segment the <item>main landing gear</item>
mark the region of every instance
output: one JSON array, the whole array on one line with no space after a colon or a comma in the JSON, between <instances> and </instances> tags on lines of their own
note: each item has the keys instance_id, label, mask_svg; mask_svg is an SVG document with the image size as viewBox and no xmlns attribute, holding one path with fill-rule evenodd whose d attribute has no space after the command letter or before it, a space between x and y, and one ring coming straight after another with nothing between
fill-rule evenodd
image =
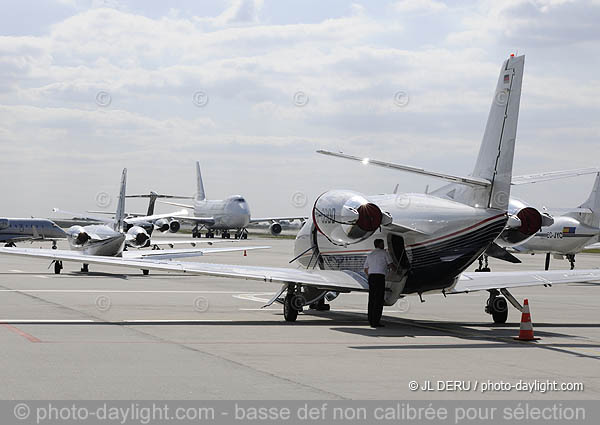
<instances>
[{"instance_id":1,"label":"main landing gear","mask_svg":"<svg viewBox=\"0 0 600 425\"><path fill-rule=\"evenodd\" d=\"M575 267L575 254L567 254L566 257L570 263L570 268L572 271Z\"/></svg>"},{"instance_id":2,"label":"main landing gear","mask_svg":"<svg viewBox=\"0 0 600 425\"><path fill-rule=\"evenodd\" d=\"M81 272L84 273L89 273L89 265L84 263L83 265L82 263Z\"/></svg>"},{"instance_id":3,"label":"main landing gear","mask_svg":"<svg viewBox=\"0 0 600 425\"><path fill-rule=\"evenodd\" d=\"M5 244L5 247L16 247L16 244L13 242L9 242Z\"/></svg>"},{"instance_id":4,"label":"main landing gear","mask_svg":"<svg viewBox=\"0 0 600 425\"><path fill-rule=\"evenodd\" d=\"M491 271L489 267L488 260L488 255L483 254L478 258L479 266L475 271L476 272L489 272Z\"/></svg>"},{"instance_id":5,"label":"main landing gear","mask_svg":"<svg viewBox=\"0 0 600 425\"><path fill-rule=\"evenodd\" d=\"M506 299L500 295L499 291L495 289L489 291L490 295L486 303L485 312L491 315L495 323L500 324L506 323L508 316L508 305Z\"/></svg>"},{"instance_id":6,"label":"main landing gear","mask_svg":"<svg viewBox=\"0 0 600 425\"><path fill-rule=\"evenodd\" d=\"M54 273L56 274L60 274L62 269L63 269L62 261L56 260L53 261L54 267Z\"/></svg>"},{"instance_id":7,"label":"main landing gear","mask_svg":"<svg viewBox=\"0 0 600 425\"><path fill-rule=\"evenodd\" d=\"M290 284L287 289L287 293L283 301L283 307L284 319L288 322L293 322L297 320L298 313L302 311L306 301L304 297L301 293L301 289L299 285Z\"/></svg>"},{"instance_id":8,"label":"main landing gear","mask_svg":"<svg viewBox=\"0 0 600 425\"><path fill-rule=\"evenodd\" d=\"M520 312L523 312L523 307L505 287L499 290L495 289L489 290L490 295L486 303L485 312L491 314L495 323L500 324L506 323L508 316L508 306L507 301ZM501 293L504 296L500 296Z\"/></svg>"}]
</instances>

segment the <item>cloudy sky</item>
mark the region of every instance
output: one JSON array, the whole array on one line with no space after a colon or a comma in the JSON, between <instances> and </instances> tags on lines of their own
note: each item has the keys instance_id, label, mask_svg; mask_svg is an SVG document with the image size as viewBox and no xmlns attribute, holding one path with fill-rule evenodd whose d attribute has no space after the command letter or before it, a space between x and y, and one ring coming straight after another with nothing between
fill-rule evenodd
<instances>
[{"instance_id":1,"label":"cloudy sky","mask_svg":"<svg viewBox=\"0 0 600 425\"><path fill-rule=\"evenodd\" d=\"M390 192L397 183L402 191L421 191L441 185L439 181L319 156L313 152L320 147L458 174L469 173L474 163L500 65L511 52L527 55L515 163L515 174L600 165L600 0L416 1L221 0L215 1L24 0L4 2L0 22L0 183L3 216L51 215L52 206L79 211L104 207L112 211L116 203L97 205L97 193L117 194L121 168L129 168L128 193L155 191L187 195L194 191L194 160L201 161L208 197L216 199L239 192L247 197L254 215L306 214L314 197L330 188L350 188L367 193ZM517 188L514 194L538 205L575 206L586 198L594 178L590 176ZM305 195L309 203L300 209L292 201L296 192ZM127 210L144 210L144 204L132 202Z\"/></svg>"}]
</instances>

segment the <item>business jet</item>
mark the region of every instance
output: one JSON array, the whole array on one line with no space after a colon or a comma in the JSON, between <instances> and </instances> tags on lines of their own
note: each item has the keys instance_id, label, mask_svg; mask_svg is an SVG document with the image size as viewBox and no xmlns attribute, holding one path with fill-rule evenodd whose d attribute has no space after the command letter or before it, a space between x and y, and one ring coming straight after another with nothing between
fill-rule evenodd
<instances>
[{"instance_id":1,"label":"business jet","mask_svg":"<svg viewBox=\"0 0 600 425\"><path fill-rule=\"evenodd\" d=\"M366 255L372 250L374 238L385 239L396 266L387 277L385 305L392 305L399 299L408 295L454 294L485 290L489 293L486 309L496 323L504 323L508 316L507 299L516 309L523 309L508 288L600 280L600 270L531 271L475 273L465 271L497 238L507 226L520 226L518 221L509 222L508 208L524 63L524 56L510 56L502 65L475 167L469 176L447 174L409 167L404 170L447 180L448 184L434 194L409 193L368 196L348 189L326 191L313 204L311 215L296 237L293 260L299 263L299 268L216 264L201 262L160 262L146 259L127 261L118 258L94 257L91 261L101 264L242 279L249 279L282 285L266 305L279 301L283 304L284 319L292 323L305 306L334 299L337 294L355 291L368 292L368 282L362 271ZM70 256L60 256L50 250L42 251L23 248L0 248L0 253L41 258L58 258L69 261L80 261Z\"/></svg>"},{"instance_id":2,"label":"business jet","mask_svg":"<svg viewBox=\"0 0 600 425\"><path fill-rule=\"evenodd\" d=\"M535 237L539 238L548 235L548 239L559 237L556 231L553 236L546 232L541 232L542 228L548 228L554 224L554 217L544 210L541 211L524 201L511 196L508 203L508 222L504 230L479 258L479 267L474 271L481 272L490 272L488 257L492 257L513 263L521 263L520 259L515 256L510 252L522 252L520 247ZM512 186L516 185L531 184L592 174L598 174L600 169L596 167L588 168L547 172L517 176L513 176L511 182ZM342 153L320 150L317 153L362 163L364 165L375 166L406 171L406 166ZM550 241L544 241L544 249L551 251L561 258L561 254L573 259L574 265L574 257L567 253L573 249L572 244L565 248L564 243L555 244ZM568 209L572 213L576 212L591 213L590 209ZM581 242L587 245L593 242L593 238ZM571 235L567 237L584 237L593 235L585 234L579 236ZM397 185L392 193L397 194L399 185ZM546 269L548 269L549 259L548 254ZM581 246L577 246L577 250L581 250ZM429 193L426 187L425 194ZM432 194L438 194L434 190ZM529 251L533 253L537 251Z\"/></svg>"},{"instance_id":3,"label":"business jet","mask_svg":"<svg viewBox=\"0 0 600 425\"><path fill-rule=\"evenodd\" d=\"M108 257L124 257L128 259L140 259L144 258L167 259L200 256L207 253L239 251L244 250L263 249L268 247L205 248L165 250L159 252L151 251L124 252L127 246L136 248L140 248L160 243L159 241L151 242L150 236L143 227L135 224L135 219L125 223L125 197L126 191L127 169L123 169L117 208L113 220L105 220L106 224L96 224L84 226L76 225L67 229L66 234L71 250L76 252L82 264L81 271L85 273L89 272L89 259L97 256ZM70 251L63 251L55 250L57 256L53 260L55 274L60 274L63 267L61 255ZM141 269L145 275L149 274L149 269ZM142 217L142 222L148 222L148 217Z\"/></svg>"},{"instance_id":4,"label":"business jet","mask_svg":"<svg viewBox=\"0 0 600 425\"><path fill-rule=\"evenodd\" d=\"M0 242L5 243L5 247L14 247L17 242L30 241L52 241L55 248L57 240L65 239L67 236L65 232L51 220L36 218L0 218Z\"/></svg>"},{"instance_id":5,"label":"business jet","mask_svg":"<svg viewBox=\"0 0 600 425\"><path fill-rule=\"evenodd\" d=\"M532 254L539 253L546 253L545 270L549 270L551 255L558 259L567 259L570 263L570 268L575 269L575 255L598 241L600 234L600 173L597 173L592 190L587 200L578 207L567 209L565 213L554 217L554 223L550 226L545 226L530 239L512 248L515 252Z\"/></svg>"},{"instance_id":6,"label":"business jet","mask_svg":"<svg viewBox=\"0 0 600 425\"><path fill-rule=\"evenodd\" d=\"M180 207L193 211L193 216L182 215L178 213L166 214L162 215L172 223L182 221L194 223L192 237L200 238L202 230L206 229L205 237L214 238L216 232L220 232L221 238L231 239L231 230L235 228L234 239L247 239L247 226L251 223L258 223L265 222L269 223L269 230L273 236L279 235L282 230L281 221L306 220L306 216L292 216L252 218L249 206L244 197L240 195L233 195L221 200L210 200L206 198L199 162L196 162L196 192L193 198L193 204L188 204L169 201L162 201L163 203ZM147 195L130 195L136 197ZM173 197L171 194L166 196Z\"/></svg>"}]
</instances>

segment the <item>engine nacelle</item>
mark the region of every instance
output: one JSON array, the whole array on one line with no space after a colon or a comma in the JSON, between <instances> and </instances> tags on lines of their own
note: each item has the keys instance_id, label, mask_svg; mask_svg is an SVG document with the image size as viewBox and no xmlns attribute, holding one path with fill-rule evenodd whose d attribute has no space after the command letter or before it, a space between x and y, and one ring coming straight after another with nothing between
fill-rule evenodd
<instances>
[{"instance_id":1,"label":"engine nacelle","mask_svg":"<svg viewBox=\"0 0 600 425\"><path fill-rule=\"evenodd\" d=\"M77 246L81 246L91 239L91 237L82 226L71 226L67 231L68 236L72 239L72 243Z\"/></svg>"},{"instance_id":2,"label":"engine nacelle","mask_svg":"<svg viewBox=\"0 0 600 425\"><path fill-rule=\"evenodd\" d=\"M315 202L312 213L314 223L318 231L322 234L332 243L336 245L345 245L357 243L370 237L380 226L391 223L392 219L388 213L383 213L379 207L371 202L362 194L347 190L332 190L321 195Z\"/></svg>"},{"instance_id":3,"label":"engine nacelle","mask_svg":"<svg viewBox=\"0 0 600 425\"><path fill-rule=\"evenodd\" d=\"M127 232L127 243L135 247L139 248L146 247L150 245L150 237L146 231L142 227L138 226L132 226Z\"/></svg>"},{"instance_id":4,"label":"engine nacelle","mask_svg":"<svg viewBox=\"0 0 600 425\"><path fill-rule=\"evenodd\" d=\"M172 233L176 233L180 230L181 226L180 222L175 220L172 220L169 224L169 232Z\"/></svg>"},{"instance_id":5,"label":"engine nacelle","mask_svg":"<svg viewBox=\"0 0 600 425\"><path fill-rule=\"evenodd\" d=\"M170 227L169 221L165 218L161 218L154 221L154 228L159 231L164 233L165 232L169 231Z\"/></svg>"},{"instance_id":6,"label":"engine nacelle","mask_svg":"<svg viewBox=\"0 0 600 425\"><path fill-rule=\"evenodd\" d=\"M552 217L546 213L541 213L536 209L516 199L511 199L509 205L509 219L508 224L496 241L500 246L507 247L515 246L523 243L532 237L543 227L552 225L554 221Z\"/></svg>"},{"instance_id":7,"label":"engine nacelle","mask_svg":"<svg viewBox=\"0 0 600 425\"><path fill-rule=\"evenodd\" d=\"M282 229L282 227L280 223L278 222L274 222L269 226L269 230L272 236L277 236L281 233Z\"/></svg>"}]
</instances>

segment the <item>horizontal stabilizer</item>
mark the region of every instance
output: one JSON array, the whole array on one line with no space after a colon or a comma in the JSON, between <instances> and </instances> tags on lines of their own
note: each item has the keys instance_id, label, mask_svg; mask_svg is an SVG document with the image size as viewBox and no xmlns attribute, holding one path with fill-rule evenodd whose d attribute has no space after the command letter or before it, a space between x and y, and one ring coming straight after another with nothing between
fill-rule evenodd
<instances>
[{"instance_id":1,"label":"horizontal stabilizer","mask_svg":"<svg viewBox=\"0 0 600 425\"><path fill-rule=\"evenodd\" d=\"M104 217L91 215L86 213L74 212L58 209L60 208L54 208L51 210L55 213L66 215L70 215L75 218L94 220L105 223L113 223L115 219ZM110 214L114 216L114 213L110 213Z\"/></svg>"},{"instance_id":2,"label":"horizontal stabilizer","mask_svg":"<svg viewBox=\"0 0 600 425\"><path fill-rule=\"evenodd\" d=\"M525 175L515 176L512 179L511 184L514 185L531 184L541 182L554 180L574 177L578 176L599 173L600 168L580 168L582 169L565 170Z\"/></svg>"},{"instance_id":3,"label":"horizontal stabilizer","mask_svg":"<svg viewBox=\"0 0 600 425\"><path fill-rule=\"evenodd\" d=\"M404 171L424 175L441 179L456 183L479 187L487 187L492 184L489 180L473 177L452 175L429 171L424 169L410 166L375 160L368 158L360 158L355 156L323 150L317 150L317 153L321 154L360 162L366 165L374 165L386 168Z\"/></svg>"}]
</instances>

